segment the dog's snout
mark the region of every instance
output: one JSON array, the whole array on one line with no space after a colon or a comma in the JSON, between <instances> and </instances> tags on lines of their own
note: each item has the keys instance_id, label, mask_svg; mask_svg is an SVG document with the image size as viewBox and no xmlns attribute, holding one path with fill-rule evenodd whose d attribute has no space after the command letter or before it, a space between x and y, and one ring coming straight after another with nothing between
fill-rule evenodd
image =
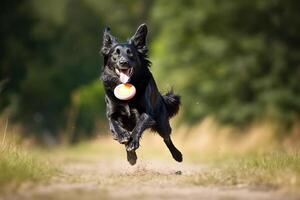
<instances>
[{"instance_id":1,"label":"dog's snout","mask_svg":"<svg viewBox=\"0 0 300 200\"><path fill-rule=\"evenodd\" d=\"M119 65L122 66L128 65L128 60L124 58L121 58L119 61Z\"/></svg>"}]
</instances>

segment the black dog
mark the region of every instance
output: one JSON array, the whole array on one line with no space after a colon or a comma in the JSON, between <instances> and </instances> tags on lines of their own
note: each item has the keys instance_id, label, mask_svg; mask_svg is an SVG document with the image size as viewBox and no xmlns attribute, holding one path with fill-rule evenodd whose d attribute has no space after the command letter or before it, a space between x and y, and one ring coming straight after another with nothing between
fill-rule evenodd
<instances>
[{"instance_id":1,"label":"black dog","mask_svg":"<svg viewBox=\"0 0 300 200\"><path fill-rule=\"evenodd\" d=\"M104 57L104 64L101 75L101 80L103 81L106 94L105 99L107 107L107 117L109 121L110 129L113 135L114 139L125 145L127 153L127 159L132 166L136 163L137 157L135 151L139 146L139 140L144 130L150 128L158 133L164 140L174 159L180 163L182 160L182 154L174 145L170 137L171 132L171 128L168 120L178 112L180 103L180 97L176 95L171 91L164 95L160 94L153 77L149 69L151 63L148 59L146 42L147 28L146 24L142 24L138 28L134 36L125 43L118 43L116 39L110 33L110 28L105 28L103 36L103 46L101 50ZM121 83L121 74L125 75L129 79L125 82L129 82L136 87L136 95L130 100L120 100L115 97L113 92L116 86Z\"/></svg>"}]
</instances>

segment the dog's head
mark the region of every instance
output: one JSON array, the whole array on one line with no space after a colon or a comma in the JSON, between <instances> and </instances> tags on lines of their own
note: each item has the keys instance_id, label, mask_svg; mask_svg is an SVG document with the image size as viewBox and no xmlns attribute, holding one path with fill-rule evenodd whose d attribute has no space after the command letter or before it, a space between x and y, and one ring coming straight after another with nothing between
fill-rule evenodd
<instances>
[{"instance_id":1,"label":"dog's head","mask_svg":"<svg viewBox=\"0 0 300 200\"><path fill-rule=\"evenodd\" d=\"M133 77L137 76L147 69L150 63L147 59L147 48L146 44L147 28L146 24L141 24L138 28L135 34L125 43L119 43L115 37L110 33L110 28L105 28L103 35L103 45L101 51L104 57L104 66L109 68L119 77L120 81L124 83L129 82Z\"/></svg>"}]
</instances>

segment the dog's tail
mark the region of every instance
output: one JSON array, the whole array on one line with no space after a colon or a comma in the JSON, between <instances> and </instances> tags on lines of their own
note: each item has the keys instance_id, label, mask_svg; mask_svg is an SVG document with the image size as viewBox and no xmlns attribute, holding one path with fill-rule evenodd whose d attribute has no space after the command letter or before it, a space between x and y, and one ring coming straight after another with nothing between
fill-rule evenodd
<instances>
[{"instance_id":1,"label":"dog's tail","mask_svg":"<svg viewBox=\"0 0 300 200\"><path fill-rule=\"evenodd\" d=\"M181 101L180 103L180 97L179 95L175 95L173 92L173 90L172 90L168 92L164 95L163 96L164 101L166 105L167 111L169 115L169 119L170 118L177 114L179 110L180 105Z\"/></svg>"}]
</instances>

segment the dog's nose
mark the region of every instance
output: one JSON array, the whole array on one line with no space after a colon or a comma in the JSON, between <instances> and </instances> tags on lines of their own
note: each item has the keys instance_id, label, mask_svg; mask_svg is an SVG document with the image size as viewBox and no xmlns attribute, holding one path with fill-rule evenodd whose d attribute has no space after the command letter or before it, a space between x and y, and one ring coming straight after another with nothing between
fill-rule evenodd
<instances>
[{"instance_id":1,"label":"dog's nose","mask_svg":"<svg viewBox=\"0 0 300 200\"><path fill-rule=\"evenodd\" d=\"M128 65L128 61L125 59L120 59L119 62L120 67L121 66Z\"/></svg>"}]
</instances>

